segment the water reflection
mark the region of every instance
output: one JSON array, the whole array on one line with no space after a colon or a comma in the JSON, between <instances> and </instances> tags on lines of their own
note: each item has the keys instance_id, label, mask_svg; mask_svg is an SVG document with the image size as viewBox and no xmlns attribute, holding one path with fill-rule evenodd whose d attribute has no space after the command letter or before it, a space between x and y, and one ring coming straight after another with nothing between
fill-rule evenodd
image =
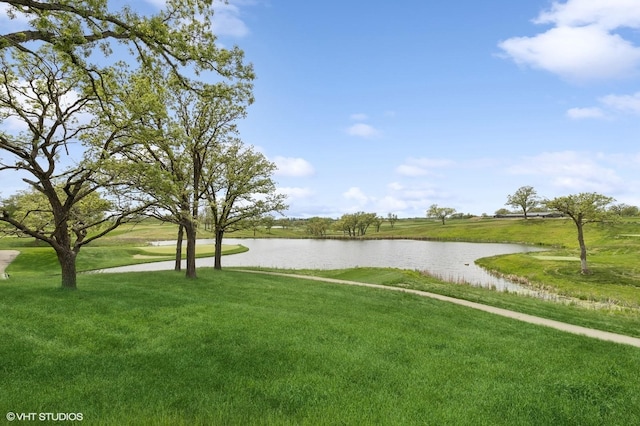
<instances>
[{"instance_id":1,"label":"water reflection","mask_svg":"<svg viewBox=\"0 0 640 426\"><path fill-rule=\"evenodd\" d=\"M224 244L241 244L249 248L249 252L223 257L221 266L252 266L295 269L340 269L356 267L389 267L425 271L440 278L454 282L464 282L479 286L494 287L499 290L505 290L529 293L529 290L509 281L492 276L473 262L478 258L504 254L543 250L537 247L514 244L419 241L413 240L326 240L304 239L225 239ZM158 269L173 269L173 262L160 262L153 264L133 265L126 271L141 270L150 270L154 266ZM213 266L213 258L197 259L197 267ZM199 240L198 244L213 244L213 240ZM154 243L160 245L172 245L173 240Z\"/></svg>"}]
</instances>

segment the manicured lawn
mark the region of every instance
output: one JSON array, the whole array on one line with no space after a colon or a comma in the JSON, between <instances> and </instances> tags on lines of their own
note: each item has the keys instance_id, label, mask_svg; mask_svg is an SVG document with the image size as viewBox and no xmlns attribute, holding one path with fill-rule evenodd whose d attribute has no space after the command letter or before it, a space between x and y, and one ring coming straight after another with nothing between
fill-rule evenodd
<instances>
[{"instance_id":1,"label":"manicured lawn","mask_svg":"<svg viewBox=\"0 0 640 426\"><path fill-rule=\"evenodd\" d=\"M188 280L174 272L80 276L78 292L57 289L57 277L17 275L0 284L0 395L0 412L82 412L85 424L463 424L510 425L514 424L621 425L640 424L640 383L637 379L640 350L517 322L459 306L405 294L229 271L199 270L198 280ZM385 281L396 279L392 271L382 274Z\"/></svg>"}]
</instances>

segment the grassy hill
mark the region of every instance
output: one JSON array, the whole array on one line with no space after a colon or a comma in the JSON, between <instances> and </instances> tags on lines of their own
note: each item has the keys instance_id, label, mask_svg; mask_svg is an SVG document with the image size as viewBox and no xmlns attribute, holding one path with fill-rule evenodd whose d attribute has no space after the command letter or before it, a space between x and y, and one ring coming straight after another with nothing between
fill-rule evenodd
<instances>
[{"instance_id":1,"label":"grassy hill","mask_svg":"<svg viewBox=\"0 0 640 426\"><path fill-rule=\"evenodd\" d=\"M577 336L407 294L224 270L200 269L196 281L172 271L134 274L82 274L77 292L59 290L58 268L51 248L34 246L32 240L0 238L0 248L18 248L23 252L9 268L12 279L0 282L0 372L0 411L16 413L82 413L84 424L121 424L475 424L640 424L640 383L636 380L640 349ZM406 220L366 235L370 238L425 238L459 240L521 242L548 246L549 252L484 259L487 265L524 275L533 274L545 285L576 286L580 294L588 284L603 291L600 297L591 290L584 298L620 298L615 309L591 309L576 304L564 305L522 296L444 282L412 271L368 268L334 271L297 271L316 275L420 289L589 327L640 337L636 271L638 223L632 222L590 227L587 232L594 274L583 278L572 265L576 252L572 224L563 220L521 220L467 219L444 224L423 220ZM175 228L150 221L124 228L81 252L78 269L85 270L171 257L171 249L147 246L147 241L174 239ZM305 237L304 228L257 230L257 236ZM231 236L252 236L252 230ZM230 253L243 247L225 247Z\"/></svg>"},{"instance_id":2,"label":"grassy hill","mask_svg":"<svg viewBox=\"0 0 640 426\"><path fill-rule=\"evenodd\" d=\"M489 425L536 424L638 424L640 420L640 382L636 381L640 352L637 348L605 342L519 322L443 302L405 294L229 271L201 270L195 282L175 272L83 275L79 292L57 290L55 277L18 276L0 284L0 355L2 372L0 412L82 413L83 423L100 425L319 424L485 424ZM389 283L400 276L391 270L378 279Z\"/></svg>"}]
</instances>

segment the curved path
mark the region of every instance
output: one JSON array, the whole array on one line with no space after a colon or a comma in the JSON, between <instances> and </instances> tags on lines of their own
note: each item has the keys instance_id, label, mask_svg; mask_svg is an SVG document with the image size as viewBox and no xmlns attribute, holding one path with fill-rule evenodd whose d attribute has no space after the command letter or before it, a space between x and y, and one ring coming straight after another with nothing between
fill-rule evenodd
<instances>
[{"instance_id":1,"label":"curved path","mask_svg":"<svg viewBox=\"0 0 640 426\"><path fill-rule=\"evenodd\" d=\"M366 283L312 276L261 271L233 269L242 272L300 278L309 280L366 287L391 291L397 291L435 299L452 303L533 324L544 326L571 333L608 341L640 347L640 338L632 337L614 333L597 330L556 321L491 306L428 292L417 290ZM4 270L8 265L20 252L15 250L0 250L0 278L5 277Z\"/></svg>"},{"instance_id":2,"label":"curved path","mask_svg":"<svg viewBox=\"0 0 640 426\"><path fill-rule=\"evenodd\" d=\"M17 257L20 252L16 250L0 250L0 279L4 279L8 277L5 272L6 267Z\"/></svg>"},{"instance_id":3,"label":"curved path","mask_svg":"<svg viewBox=\"0 0 640 426\"><path fill-rule=\"evenodd\" d=\"M533 324L544 326L571 333L608 341L640 347L640 338L637 338L609 332L597 330L530 315L460 299L419 290L410 289L358 282L313 276L271 272L250 270L237 270L244 272L292 277L311 280L347 285L361 286L366 287L407 293L453 303L475 309L517 320Z\"/></svg>"}]
</instances>

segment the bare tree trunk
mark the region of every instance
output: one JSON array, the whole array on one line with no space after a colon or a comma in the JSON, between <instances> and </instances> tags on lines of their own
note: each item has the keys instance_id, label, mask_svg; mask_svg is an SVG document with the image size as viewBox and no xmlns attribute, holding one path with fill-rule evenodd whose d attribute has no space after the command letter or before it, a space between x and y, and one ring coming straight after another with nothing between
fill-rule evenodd
<instances>
[{"instance_id":1,"label":"bare tree trunk","mask_svg":"<svg viewBox=\"0 0 640 426\"><path fill-rule=\"evenodd\" d=\"M589 274L590 272L587 266L587 253L586 246L584 241L583 228L583 223L576 223L578 230L578 240L580 248L581 274Z\"/></svg>"},{"instance_id":2,"label":"bare tree trunk","mask_svg":"<svg viewBox=\"0 0 640 426\"><path fill-rule=\"evenodd\" d=\"M56 252L61 269L62 279L62 288L75 290L77 287L76 258L76 254L71 248L62 248L60 249L56 249Z\"/></svg>"},{"instance_id":3,"label":"bare tree trunk","mask_svg":"<svg viewBox=\"0 0 640 426\"><path fill-rule=\"evenodd\" d=\"M174 269L176 271L181 271L182 248L184 233L184 226L180 223L177 237L176 250L175 264Z\"/></svg>"},{"instance_id":4,"label":"bare tree trunk","mask_svg":"<svg viewBox=\"0 0 640 426\"><path fill-rule=\"evenodd\" d=\"M196 223L189 221L185 226L185 230L187 238L186 267L186 278L197 278L196 269Z\"/></svg>"},{"instance_id":5,"label":"bare tree trunk","mask_svg":"<svg viewBox=\"0 0 640 426\"><path fill-rule=\"evenodd\" d=\"M221 270L222 241L224 232L224 230L216 229L215 232L215 242L214 265L214 269Z\"/></svg>"}]
</instances>

